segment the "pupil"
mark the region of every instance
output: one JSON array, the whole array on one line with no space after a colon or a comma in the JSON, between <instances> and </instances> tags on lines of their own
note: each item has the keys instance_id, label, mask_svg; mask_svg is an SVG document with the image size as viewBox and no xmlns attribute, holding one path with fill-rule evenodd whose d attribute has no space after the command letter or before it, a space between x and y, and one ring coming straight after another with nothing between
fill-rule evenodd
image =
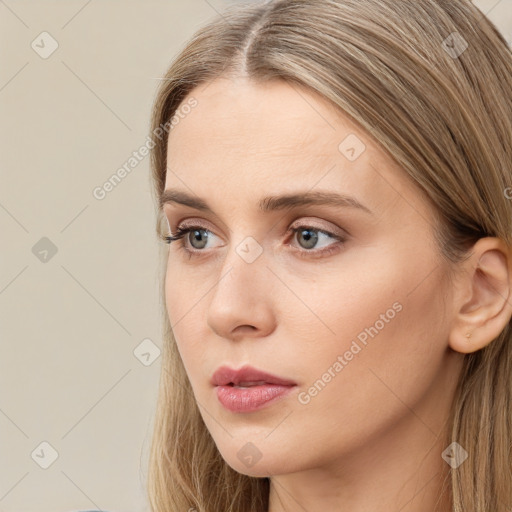
<instances>
[{"instance_id":1,"label":"pupil","mask_svg":"<svg viewBox=\"0 0 512 512\"><path fill-rule=\"evenodd\" d=\"M318 234L317 236L313 231L309 230L302 230L301 235L306 238L306 244L307 248L311 248L314 247L318 238Z\"/></svg>"},{"instance_id":2,"label":"pupil","mask_svg":"<svg viewBox=\"0 0 512 512\"><path fill-rule=\"evenodd\" d=\"M201 232L206 230L194 230L193 232L195 242L196 241L201 242ZM206 238L207 236L205 234L205 240L203 241L203 245L199 247L196 247L193 243L192 245L197 248L203 248L206 244Z\"/></svg>"}]
</instances>

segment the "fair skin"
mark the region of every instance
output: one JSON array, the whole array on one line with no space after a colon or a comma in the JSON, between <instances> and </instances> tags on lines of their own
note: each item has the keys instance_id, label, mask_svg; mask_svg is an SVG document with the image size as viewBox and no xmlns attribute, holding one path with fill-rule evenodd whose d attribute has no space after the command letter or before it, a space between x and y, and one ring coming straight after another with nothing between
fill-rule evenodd
<instances>
[{"instance_id":1,"label":"fair skin","mask_svg":"<svg viewBox=\"0 0 512 512\"><path fill-rule=\"evenodd\" d=\"M336 510L346 512L432 512L440 495L439 512L449 511L449 497L441 494L441 482L451 468L440 455L447 446L446 425L464 354L482 348L499 334L510 317L511 259L506 247L496 238L481 238L453 281L446 279L447 266L434 242L432 208L400 168L364 131L318 96L284 82L261 84L223 78L198 87L191 94L199 103L169 134L166 188L186 192L207 202L213 214L173 202L163 206L172 234L181 226L202 226L196 238L194 231L179 241L196 254L190 258L172 241L166 277L166 305L178 347L203 419L225 461L238 472L255 477L271 476L269 512ZM238 368L246 363L298 383L291 394L260 411L235 414L221 405L209 380L220 364ZM371 210L325 205L300 206L290 210L259 211L256 206L261 197L319 190L349 195ZM349 348L354 340L373 325L378 331L333 378L305 404L308 391ZM338 147L350 133L367 147L353 162ZM317 243L288 229L300 226L345 236L344 244L316 230ZM235 249L247 236L256 239L249 251L262 250L250 264ZM250 467L236 455L250 441L262 457ZM336 248L332 254L318 255L327 247Z\"/></svg>"}]
</instances>

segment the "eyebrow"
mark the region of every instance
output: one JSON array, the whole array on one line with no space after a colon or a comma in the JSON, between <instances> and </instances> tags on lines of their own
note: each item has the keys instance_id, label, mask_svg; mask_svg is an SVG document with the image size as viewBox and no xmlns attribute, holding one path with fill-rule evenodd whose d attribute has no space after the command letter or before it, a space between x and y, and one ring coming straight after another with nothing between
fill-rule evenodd
<instances>
[{"instance_id":1,"label":"eyebrow","mask_svg":"<svg viewBox=\"0 0 512 512\"><path fill-rule=\"evenodd\" d=\"M359 209L370 214L374 214L371 210L353 197L328 191L316 191L312 192L307 191L277 196L268 196L260 200L258 204L259 211L267 212L292 209L298 207L310 205L324 205ZM208 212L215 215L215 213L209 205L202 199L186 192L174 189L167 189L162 194L160 198L160 208L169 203L178 203L204 212Z\"/></svg>"}]
</instances>

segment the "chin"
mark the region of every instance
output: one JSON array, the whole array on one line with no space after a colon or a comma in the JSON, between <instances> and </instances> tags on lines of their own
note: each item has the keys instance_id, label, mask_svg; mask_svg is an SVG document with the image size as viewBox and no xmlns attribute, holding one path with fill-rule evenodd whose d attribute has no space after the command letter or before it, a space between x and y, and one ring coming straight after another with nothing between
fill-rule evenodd
<instances>
[{"instance_id":1,"label":"chin","mask_svg":"<svg viewBox=\"0 0 512 512\"><path fill-rule=\"evenodd\" d=\"M277 474L281 474L285 472L281 464L265 464L262 458L258 463L257 463L250 467L246 466L246 465L235 458L235 460L231 459L227 460L225 459L228 465L234 470L239 473L250 477L259 478L263 478L272 476Z\"/></svg>"},{"instance_id":2,"label":"chin","mask_svg":"<svg viewBox=\"0 0 512 512\"><path fill-rule=\"evenodd\" d=\"M296 471L301 469L295 466L291 467L293 462L290 458L290 453L283 450L280 454L277 448L273 448L267 444L266 448L261 450L251 442L239 442L234 445L220 451L221 455L225 461L231 468L239 473L252 477L257 477L262 478Z\"/></svg>"}]
</instances>

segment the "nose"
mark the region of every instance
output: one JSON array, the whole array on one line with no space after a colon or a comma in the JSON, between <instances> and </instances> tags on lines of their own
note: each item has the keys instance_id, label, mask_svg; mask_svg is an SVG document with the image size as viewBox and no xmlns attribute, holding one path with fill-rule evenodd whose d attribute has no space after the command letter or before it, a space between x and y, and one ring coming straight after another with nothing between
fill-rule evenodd
<instances>
[{"instance_id":1,"label":"nose","mask_svg":"<svg viewBox=\"0 0 512 512\"><path fill-rule=\"evenodd\" d=\"M211 292L211 300L208 308L207 321L210 328L220 337L235 340L244 337L260 337L269 335L275 328L275 309L274 305L275 295L273 291L275 284L275 277L267 266L268 261L265 252L258 249L259 245L242 243L229 251L224 261L216 283Z\"/></svg>"}]
</instances>

